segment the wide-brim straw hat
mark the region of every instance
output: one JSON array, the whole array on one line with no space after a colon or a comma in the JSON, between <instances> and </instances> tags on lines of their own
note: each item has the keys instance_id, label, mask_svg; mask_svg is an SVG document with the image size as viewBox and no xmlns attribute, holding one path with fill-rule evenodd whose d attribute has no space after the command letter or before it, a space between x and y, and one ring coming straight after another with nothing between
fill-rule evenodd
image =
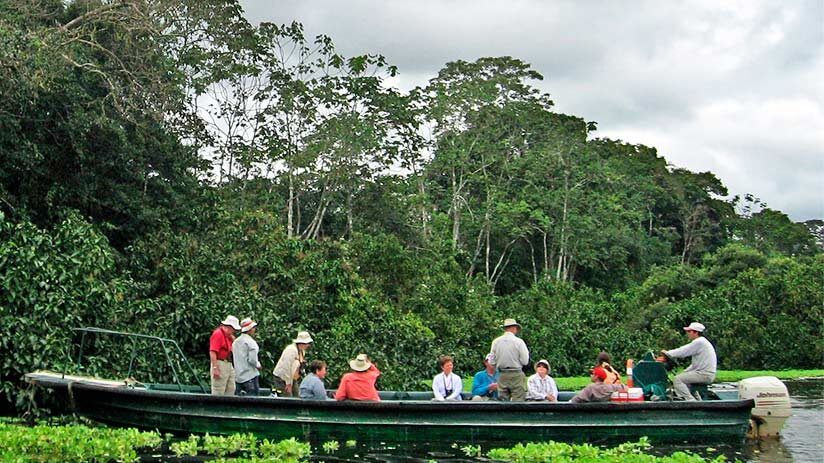
<instances>
[{"instance_id":1,"label":"wide-brim straw hat","mask_svg":"<svg viewBox=\"0 0 824 463\"><path fill-rule=\"evenodd\" d=\"M357 355L355 359L349 361L350 368L355 371L365 371L369 369L372 365L368 358L367 354L362 353Z\"/></svg>"},{"instance_id":2,"label":"wide-brim straw hat","mask_svg":"<svg viewBox=\"0 0 824 463\"><path fill-rule=\"evenodd\" d=\"M502 328L506 328L512 326L516 326L520 329L521 329L521 325L514 319L510 318L506 318L502 326Z\"/></svg>"},{"instance_id":3,"label":"wide-brim straw hat","mask_svg":"<svg viewBox=\"0 0 824 463\"><path fill-rule=\"evenodd\" d=\"M238 318L234 316L230 315L226 317L226 319L221 322L222 325L226 325L230 326L234 329L237 330L241 330L241 329Z\"/></svg>"},{"instance_id":4,"label":"wide-brim straw hat","mask_svg":"<svg viewBox=\"0 0 824 463\"><path fill-rule=\"evenodd\" d=\"M242 320L240 324L242 333L245 333L251 330L257 326L256 322L250 318L244 318L246 319Z\"/></svg>"},{"instance_id":5,"label":"wide-brim straw hat","mask_svg":"<svg viewBox=\"0 0 824 463\"><path fill-rule=\"evenodd\" d=\"M293 341L296 344L309 344L313 342L313 340L309 333L306 331L300 331L297 336Z\"/></svg>"}]
</instances>

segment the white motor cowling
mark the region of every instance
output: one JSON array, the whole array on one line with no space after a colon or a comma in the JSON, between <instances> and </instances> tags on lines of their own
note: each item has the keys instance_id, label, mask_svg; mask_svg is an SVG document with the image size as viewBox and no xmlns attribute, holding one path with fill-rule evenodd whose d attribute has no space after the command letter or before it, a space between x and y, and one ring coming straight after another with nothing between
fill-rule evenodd
<instances>
[{"instance_id":1,"label":"white motor cowling","mask_svg":"<svg viewBox=\"0 0 824 463\"><path fill-rule=\"evenodd\" d=\"M776 377L766 376L745 379L739 382L739 398L744 399L752 399L756 402L751 414L752 422L751 437L774 437L779 436L784 423L791 414L791 405L786 385Z\"/></svg>"}]
</instances>

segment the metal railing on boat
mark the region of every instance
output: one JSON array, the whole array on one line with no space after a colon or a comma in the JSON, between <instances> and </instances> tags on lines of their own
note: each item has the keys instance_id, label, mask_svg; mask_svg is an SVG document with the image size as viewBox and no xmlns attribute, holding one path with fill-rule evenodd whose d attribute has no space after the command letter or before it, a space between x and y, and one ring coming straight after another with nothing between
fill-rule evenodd
<instances>
[{"instance_id":1,"label":"metal railing on boat","mask_svg":"<svg viewBox=\"0 0 824 463\"><path fill-rule=\"evenodd\" d=\"M84 352L86 340L86 335L90 333L98 335L98 334L129 338L133 340L127 375L125 376L130 377L133 369L135 360L137 356L137 339L144 339L152 341L157 341L160 345L164 354L167 364L178 387L181 392L184 390L183 383L181 383L177 370L169 354L169 349L173 348L179 359L181 359L197 382L202 392L207 393L207 389L196 373L176 341L167 338L137 333L124 332L111 330L95 327L84 327L80 328L73 328L72 330L81 333L81 338L77 361L78 368L82 365L82 360Z\"/></svg>"}]
</instances>

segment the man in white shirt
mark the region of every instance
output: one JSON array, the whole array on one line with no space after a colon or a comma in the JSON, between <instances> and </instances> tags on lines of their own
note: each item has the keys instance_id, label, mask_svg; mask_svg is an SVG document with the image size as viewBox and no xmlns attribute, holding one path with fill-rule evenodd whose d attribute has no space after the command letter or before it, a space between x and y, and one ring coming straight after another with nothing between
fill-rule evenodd
<instances>
[{"instance_id":1,"label":"man in white shirt","mask_svg":"<svg viewBox=\"0 0 824 463\"><path fill-rule=\"evenodd\" d=\"M711 384L715 379L717 368L717 359L714 347L703 335L705 327L702 323L693 322L688 326L683 328L691 342L676 349L662 351L668 356L675 359L692 357L690 366L681 373L677 375L673 381L673 386L677 397L687 401L693 401L697 399L690 393L689 384Z\"/></svg>"}]
</instances>

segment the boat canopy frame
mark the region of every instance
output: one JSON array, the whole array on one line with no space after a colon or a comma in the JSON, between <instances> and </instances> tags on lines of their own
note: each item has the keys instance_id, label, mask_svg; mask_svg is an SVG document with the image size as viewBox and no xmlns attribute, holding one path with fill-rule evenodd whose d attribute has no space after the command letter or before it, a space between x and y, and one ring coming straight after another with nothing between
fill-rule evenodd
<instances>
[{"instance_id":1,"label":"boat canopy frame","mask_svg":"<svg viewBox=\"0 0 824 463\"><path fill-rule=\"evenodd\" d=\"M81 368L86 341L87 334L106 335L128 338L132 340L132 348L130 356L128 371L126 376L131 377L132 372L137 354L137 339L145 339L158 342L163 351L167 365L171 372L176 385L181 393L184 388L174 364L169 354L171 348L183 362L197 382L202 392L207 393L208 391L204 384L199 377L176 341L168 338L137 333L125 332L106 329L95 327L79 327L71 330L82 334L77 359L77 366Z\"/></svg>"}]
</instances>

